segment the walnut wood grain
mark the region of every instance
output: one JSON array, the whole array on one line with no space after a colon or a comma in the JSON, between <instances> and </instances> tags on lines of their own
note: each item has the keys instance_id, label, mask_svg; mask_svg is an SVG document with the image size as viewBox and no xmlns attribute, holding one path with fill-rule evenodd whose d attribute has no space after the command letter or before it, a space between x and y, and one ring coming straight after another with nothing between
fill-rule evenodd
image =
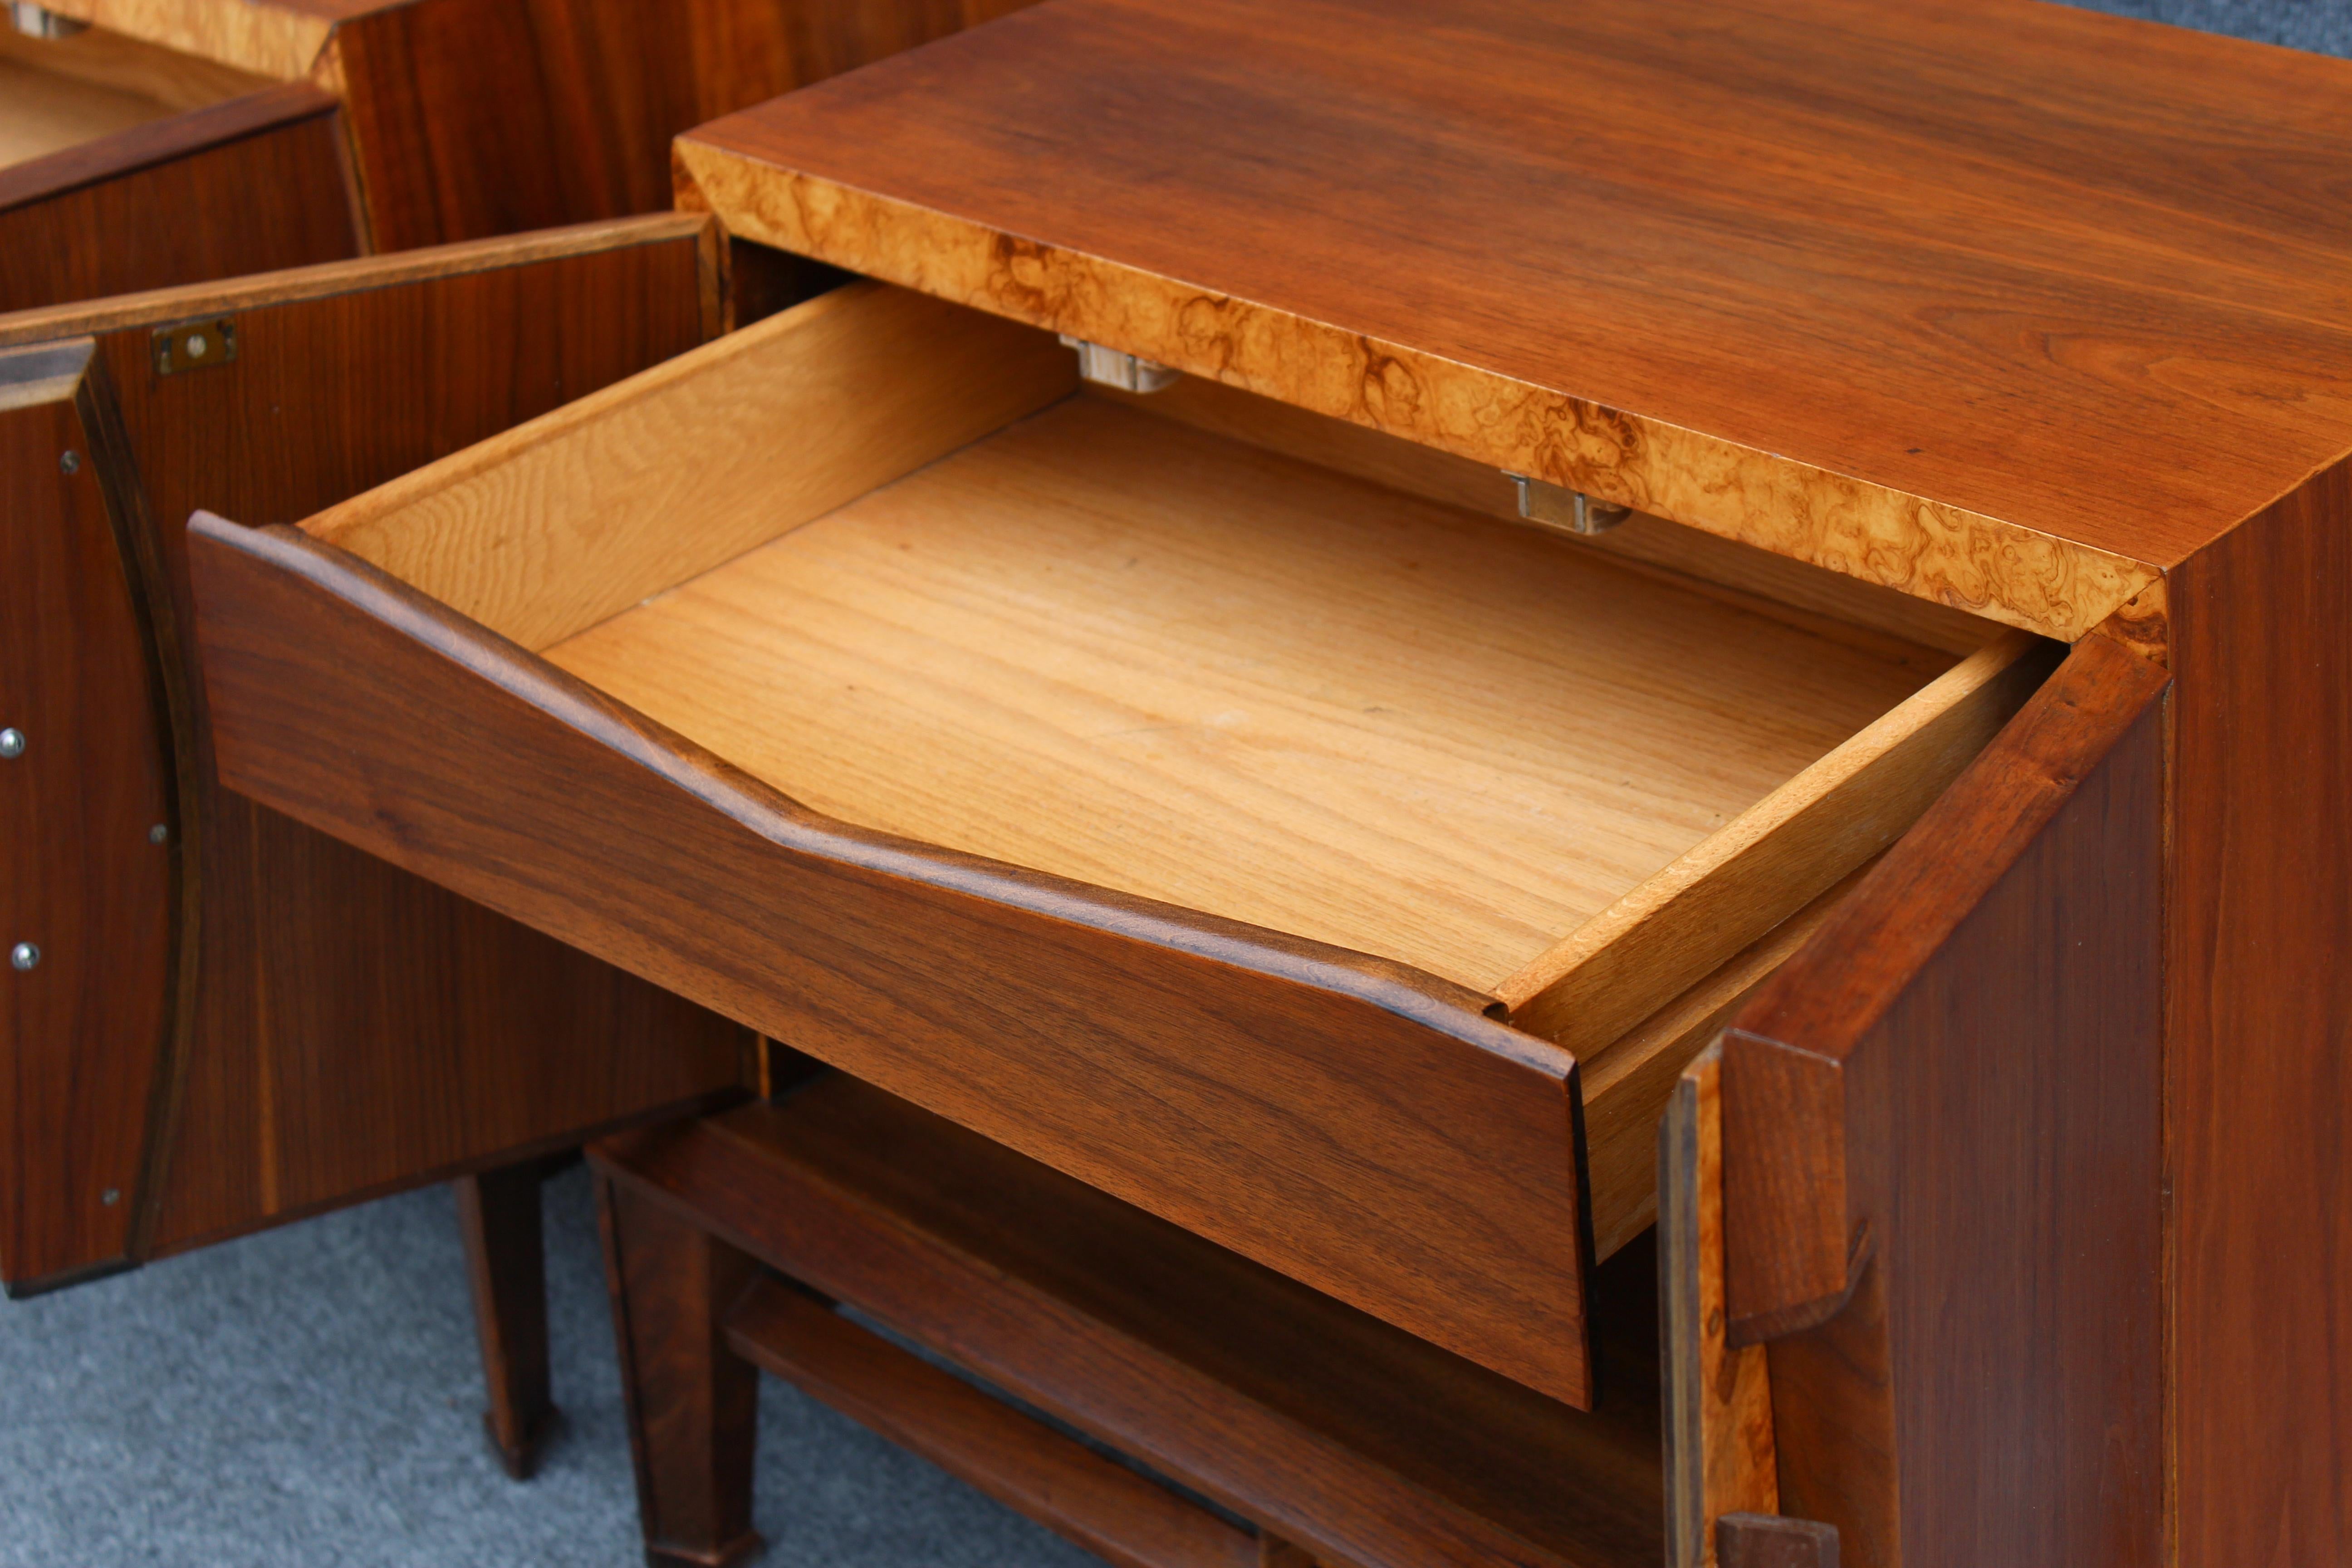
<instances>
[{"instance_id":1,"label":"walnut wood grain","mask_svg":"<svg viewBox=\"0 0 2352 1568\"><path fill-rule=\"evenodd\" d=\"M490 1448L512 1479L530 1479L561 1416L551 1398L540 1163L525 1162L462 1176L454 1184L488 1394L483 1423Z\"/></svg>"},{"instance_id":2,"label":"walnut wood grain","mask_svg":"<svg viewBox=\"0 0 2352 1568\"><path fill-rule=\"evenodd\" d=\"M1905 852L1890 856L1816 934L1805 958L1780 969L1726 1036L1727 1093L1744 1105L1727 1144L1728 1202L1740 1239L1728 1277L1734 1333L1769 1339L1826 1314L1851 1290L1856 1230L1867 1217L1846 1176L1853 1126L1846 1086L1850 1062L1874 1071L1875 1056L1903 1051L1884 1039L1884 1018L2063 809L2165 687L2164 674L2105 639L2088 639L1919 825ZM2106 980L2117 992L2140 973L2127 969L2114 976L2085 973L2084 984Z\"/></svg>"},{"instance_id":3,"label":"walnut wood grain","mask_svg":"<svg viewBox=\"0 0 2352 1568\"><path fill-rule=\"evenodd\" d=\"M92 343L85 339L0 353L0 578L10 598L0 622L0 721L22 750L0 760L0 834L7 871L0 879L0 950L25 944L34 962L0 972L0 1280L19 1296L128 1262L135 1249L154 1081L176 1016L174 974L181 965L175 753L161 669L149 658L152 580L123 514L123 485L135 483Z\"/></svg>"},{"instance_id":4,"label":"walnut wood grain","mask_svg":"<svg viewBox=\"0 0 2352 1568\"><path fill-rule=\"evenodd\" d=\"M1257 1568L1259 1542L1248 1532L846 1319L788 1285L770 1279L754 1285L726 1320L727 1341L739 1355L1120 1568Z\"/></svg>"},{"instance_id":5,"label":"walnut wood grain","mask_svg":"<svg viewBox=\"0 0 2352 1568\"><path fill-rule=\"evenodd\" d=\"M2347 246L2330 213L2352 121L2352 66L2028 4L1888 7L1854 0L1766 6L1731 0L1558 7L1496 0L1433 13L1388 0L1301 0L1273 14L1246 1L1072 0L697 129L678 148L699 199L745 236L1030 321L2072 640L2179 561L2352 445L2340 276Z\"/></svg>"},{"instance_id":6,"label":"walnut wood grain","mask_svg":"<svg viewBox=\"0 0 2352 1568\"><path fill-rule=\"evenodd\" d=\"M1804 1412L1810 1424L1775 1420L1785 1511L1833 1523L1860 1563L2147 1562L2162 1527L2160 1005L2165 674L2106 638L2091 637L1741 1014L1725 1037L1722 1072L1727 1306L1734 1342L1773 1337L1881 1310L1855 1298L1864 1278L1883 1280L1883 1352L1848 1347L1843 1382L1884 1354L1885 1370L1852 1396L1803 1401L1773 1360L1774 1409ZM1835 1511L1861 1490L1839 1478L1885 1473L1889 1426L1899 1510Z\"/></svg>"},{"instance_id":7,"label":"walnut wood grain","mask_svg":"<svg viewBox=\"0 0 2352 1568\"><path fill-rule=\"evenodd\" d=\"M359 250L331 96L296 83L188 111L0 171L0 246L11 263L0 276L0 312L183 283L352 257Z\"/></svg>"},{"instance_id":8,"label":"walnut wood grain","mask_svg":"<svg viewBox=\"0 0 2352 1568\"><path fill-rule=\"evenodd\" d=\"M1792 1516L1836 1522L1845 1568L1898 1568L1903 1560L1901 1478L1898 1464L1897 1415L1885 1265L1874 1256L1864 1261L1844 1309L1821 1324L1773 1341L1765 1346L1774 1398L1772 1415L1780 1507Z\"/></svg>"},{"instance_id":9,"label":"walnut wood grain","mask_svg":"<svg viewBox=\"0 0 2352 1568\"><path fill-rule=\"evenodd\" d=\"M1344 1564L1445 1563L1624 1568L1658 1563L1660 1510L1651 1258L1642 1248L1601 1271L1612 1312L1599 1327L1604 1399L1593 1415L1574 1412L845 1076L835 1074L772 1104L595 1144L591 1157L614 1182L1150 1466L1321 1560Z\"/></svg>"},{"instance_id":10,"label":"walnut wood grain","mask_svg":"<svg viewBox=\"0 0 2352 1568\"><path fill-rule=\"evenodd\" d=\"M115 1084L113 1117L152 1113L150 1181L117 1184L134 1216L132 1256L172 1252L375 1194L542 1152L645 1115L709 1106L742 1079L740 1032L724 1021L216 786L196 689L174 719L183 774L169 848L184 858L181 963L175 1046L137 1081ZM132 545L152 559L152 642L114 647L109 658L155 659L169 688L192 663L183 520L206 499L265 518L302 516L698 343L707 329L701 221L664 216L573 232L162 292L104 309L0 317L0 340L31 340L58 329L100 328L97 359L120 402ZM148 336L154 322L226 314L241 323L240 356L231 366L156 377ZM7 625L39 625L38 604L10 604ZM80 1178L53 1170L40 1190L79 1191ZM71 724L96 725L117 710L82 704ZM57 475L54 452L23 473Z\"/></svg>"},{"instance_id":11,"label":"walnut wood grain","mask_svg":"<svg viewBox=\"0 0 2352 1568\"><path fill-rule=\"evenodd\" d=\"M1840 1539L1835 1528L1819 1522L1757 1513L1727 1514L1718 1526L1722 1568L1841 1568Z\"/></svg>"},{"instance_id":12,"label":"walnut wood grain","mask_svg":"<svg viewBox=\"0 0 2352 1568\"><path fill-rule=\"evenodd\" d=\"M2173 580L2176 764L2167 959L2173 1291L2169 1342L2179 1562L2186 1568L2270 1562L2326 1563L2352 1558L2352 1152L2347 1152L2347 1018L2352 1018L2352 693L2343 674L2352 664L2352 469L2340 464L2320 473L2186 564Z\"/></svg>"},{"instance_id":13,"label":"walnut wood grain","mask_svg":"<svg viewBox=\"0 0 2352 1568\"><path fill-rule=\"evenodd\" d=\"M668 145L672 137L703 121L919 44L1024 5L1028 0L671 0L656 5L625 0L373 0L339 22L318 66L346 102L377 247L387 250L664 208L672 203Z\"/></svg>"},{"instance_id":14,"label":"walnut wood grain","mask_svg":"<svg viewBox=\"0 0 2352 1568\"><path fill-rule=\"evenodd\" d=\"M203 516L193 525L213 721L225 781L308 822L919 1102L1570 1402L1589 1400L1582 1300L1585 1218L1574 1158L1572 1059L1482 1016L1483 997L1394 964L848 827L795 805L676 734L453 616L359 561L288 529L249 531ZM473 737L507 759L497 771L473 768L459 749L415 745L418 735Z\"/></svg>"},{"instance_id":15,"label":"walnut wood grain","mask_svg":"<svg viewBox=\"0 0 2352 1568\"><path fill-rule=\"evenodd\" d=\"M726 1343L725 1319L757 1276L752 1259L619 1182L597 1181L598 1209L647 1560L652 1568L726 1568L758 1557L765 1543L751 1526L751 1484L757 1422L758 1370Z\"/></svg>"},{"instance_id":16,"label":"walnut wood grain","mask_svg":"<svg viewBox=\"0 0 2352 1568\"><path fill-rule=\"evenodd\" d=\"M433 279L528 266L681 239L698 240L713 221L700 215L658 214L590 222L510 237L501 237L332 262L80 300L0 315L0 347L81 335L94 335L353 293L381 291ZM706 322L706 336L717 330Z\"/></svg>"}]
</instances>

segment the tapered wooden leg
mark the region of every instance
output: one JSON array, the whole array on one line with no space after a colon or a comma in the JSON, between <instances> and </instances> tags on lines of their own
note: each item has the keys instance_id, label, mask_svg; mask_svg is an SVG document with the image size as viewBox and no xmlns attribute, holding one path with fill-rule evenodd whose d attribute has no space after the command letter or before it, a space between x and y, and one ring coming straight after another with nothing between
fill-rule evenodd
<instances>
[{"instance_id":1,"label":"tapered wooden leg","mask_svg":"<svg viewBox=\"0 0 2352 1568\"><path fill-rule=\"evenodd\" d=\"M533 1162L460 1178L455 1183L488 1397L484 1421L490 1445L511 1478L529 1479L561 1421L551 1396L540 1163Z\"/></svg>"},{"instance_id":2,"label":"tapered wooden leg","mask_svg":"<svg viewBox=\"0 0 2352 1568\"><path fill-rule=\"evenodd\" d=\"M647 1558L656 1568L691 1563L709 1568L745 1562L765 1547L751 1527L751 1489L759 1373L724 1342L723 1317L757 1274L753 1261L626 1187L600 1174L597 1190Z\"/></svg>"}]
</instances>

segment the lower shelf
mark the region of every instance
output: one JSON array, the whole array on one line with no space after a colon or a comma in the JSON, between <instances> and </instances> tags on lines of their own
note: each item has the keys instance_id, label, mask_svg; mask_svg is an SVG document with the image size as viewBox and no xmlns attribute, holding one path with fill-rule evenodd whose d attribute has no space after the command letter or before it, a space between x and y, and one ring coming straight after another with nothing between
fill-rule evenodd
<instances>
[{"instance_id":1,"label":"lower shelf","mask_svg":"<svg viewBox=\"0 0 2352 1568\"><path fill-rule=\"evenodd\" d=\"M1598 1270L1592 1326L1601 1397L1589 1414L1545 1397L856 1080L830 1074L778 1100L605 1142L592 1152L604 1174L762 1263L1194 1490L1260 1530L1260 1541L849 1321L791 1284L764 1279L733 1307L727 1331L735 1350L1117 1563L1172 1565L1307 1559L1362 1568L1435 1563L1654 1568L1664 1556L1654 1252L1638 1242Z\"/></svg>"}]
</instances>

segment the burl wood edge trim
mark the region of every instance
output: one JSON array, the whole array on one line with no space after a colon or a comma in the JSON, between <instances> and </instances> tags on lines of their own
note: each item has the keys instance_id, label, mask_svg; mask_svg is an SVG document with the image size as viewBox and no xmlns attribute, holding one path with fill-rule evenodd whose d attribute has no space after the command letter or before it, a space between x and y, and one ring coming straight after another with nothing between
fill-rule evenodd
<instances>
[{"instance_id":1,"label":"burl wood edge trim","mask_svg":"<svg viewBox=\"0 0 2352 1568\"><path fill-rule=\"evenodd\" d=\"M2154 566L1368 336L753 159L691 133L676 142L677 168L691 184L680 205L714 212L733 235L1139 355L1183 371L1512 471L1532 475L1726 537L2072 644L2159 577Z\"/></svg>"},{"instance_id":2,"label":"burl wood edge trim","mask_svg":"<svg viewBox=\"0 0 2352 1568\"><path fill-rule=\"evenodd\" d=\"M1482 995L1397 964L853 827L815 813L344 552L286 527L249 531L198 512L189 543L221 781L299 819L1574 1405L1591 1396L1582 1300L1591 1227L1576 1154L1580 1106L1572 1057L1485 1017Z\"/></svg>"},{"instance_id":3,"label":"burl wood edge trim","mask_svg":"<svg viewBox=\"0 0 2352 1568\"><path fill-rule=\"evenodd\" d=\"M1726 1285L1732 1342L1751 1345L1823 1322L1844 1305L1872 1249L1867 1230L1853 1226L1846 1170L1848 1059L1937 950L2018 860L2168 684L2168 675L2105 637L2084 638L2016 718L1829 918L1811 942L1773 976L1722 1037L1724 1094L1742 1113L1726 1120L1724 1163L1731 1217Z\"/></svg>"}]
</instances>

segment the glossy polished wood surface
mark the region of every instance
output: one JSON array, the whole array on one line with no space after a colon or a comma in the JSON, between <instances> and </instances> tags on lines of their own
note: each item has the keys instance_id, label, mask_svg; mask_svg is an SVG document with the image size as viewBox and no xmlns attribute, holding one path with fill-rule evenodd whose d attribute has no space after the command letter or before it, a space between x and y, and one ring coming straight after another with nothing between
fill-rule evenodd
<instances>
[{"instance_id":1,"label":"glossy polished wood surface","mask_svg":"<svg viewBox=\"0 0 2352 1568\"><path fill-rule=\"evenodd\" d=\"M0 970L0 1279L16 1295L123 1262L131 1255L155 1075L171 1020L180 866L170 724L146 626L153 555L113 525L129 463L89 339L0 353L0 579L9 597L0 618L0 725L13 742L0 751L0 843L7 846L0 888L0 946L26 958Z\"/></svg>"},{"instance_id":2,"label":"glossy polished wood surface","mask_svg":"<svg viewBox=\"0 0 2352 1568\"><path fill-rule=\"evenodd\" d=\"M172 689L179 803L168 847L151 846L142 819L134 849L184 857L175 888L184 953L168 999L123 933L109 1006L142 1000L169 1016L153 1043L125 1058L94 1037L75 1064L85 1094L137 1143L150 1106L155 1121L125 1180L59 1173L55 1145L36 1141L25 1192L118 1193L135 1256L178 1250L389 1189L541 1151L658 1109L702 1105L740 1079L740 1034L722 1020L217 786L186 631L185 517L207 498L266 517L298 517L695 345L717 324L705 220L665 216L0 318L0 341L36 355L59 337L81 339L119 411L127 475L118 527L156 559L148 626L121 628L83 663L90 675L153 658ZM158 375L152 335L157 324L227 317L238 325L238 357L210 368ZM7 625L29 634L68 603L20 573L7 578ZM60 476L55 451L10 470L11 483L58 488L93 479ZM69 718L94 746L128 709L77 702ZM66 889L48 887L17 912L63 921ZM92 875L76 884L112 900L134 897L136 883ZM78 1132L72 1142L96 1159L111 1142ZM89 811L107 806L99 787L78 778ZM131 776L119 765L90 776L126 788ZM50 973L63 977L77 956L67 942ZM56 762L68 736L55 732L43 749Z\"/></svg>"},{"instance_id":3,"label":"glossy polished wood surface","mask_svg":"<svg viewBox=\"0 0 2352 1568\"><path fill-rule=\"evenodd\" d=\"M590 1158L614 1184L843 1302L1294 1542L1346 1563L1536 1568L1649 1568L1659 1561L1661 1521L1654 1254L1638 1247L1598 1271L1596 1296L1612 1303L1594 1331L1603 1397L1589 1415L1553 1402L845 1075L829 1075L772 1102L598 1142Z\"/></svg>"},{"instance_id":4,"label":"glossy polished wood surface","mask_svg":"<svg viewBox=\"0 0 2352 1568\"><path fill-rule=\"evenodd\" d=\"M201 514L191 530L208 686L224 781L328 831L1377 1314L1574 1404L1590 1399L1572 1058L1483 1015L1486 997L1406 966L855 827L809 810L668 729L459 617L359 560L289 528L248 530ZM484 770L467 747L416 747L421 733L471 737L504 759Z\"/></svg>"},{"instance_id":5,"label":"glossy polished wood surface","mask_svg":"<svg viewBox=\"0 0 2352 1568\"><path fill-rule=\"evenodd\" d=\"M2200 555L2179 574L2180 631L2174 711L2178 794L2168 955L2177 1296L2170 1340L2178 1426L2179 1561L2201 1568L2255 1563L2328 1564L2352 1560L2352 1052L2347 1052L2352 999L2352 466L2337 464Z\"/></svg>"},{"instance_id":6,"label":"glossy polished wood surface","mask_svg":"<svg viewBox=\"0 0 2352 1568\"><path fill-rule=\"evenodd\" d=\"M231 277L353 257L362 249L332 97L308 84L294 82L148 122L0 171L0 311L30 310L54 302L146 290L198 279Z\"/></svg>"},{"instance_id":7,"label":"glossy polished wood surface","mask_svg":"<svg viewBox=\"0 0 2352 1568\"><path fill-rule=\"evenodd\" d=\"M1723 1042L1726 1304L1733 1342L1769 1339L1781 1510L1838 1525L1847 1562L1871 1568L2135 1564L2158 1561L2165 1521L2162 1027L2164 674L2105 638L2086 638L2002 734L1738 1017ZM2263 1417L2294 1431L2305 1418L2285 1408ZM1822 1354L1858 1315L1853 1341Z\"/></svg>"},{"instance_id":8,"label":"glossy polished wood surface","mask_svg":"<svg viewBox=\"0 0 2352 1568\"><path fill-rule=\"evenodd\" d=\"M680 143L685 166L730 228L1496 463L1521 462L1601 494L2072 640L2197 547L2352 447L2352 244L2339 205L2352 165L2352 65L2017 0L1892 6L1868 0L1412 5L1399 0L1064 0L702 128Z\"/></svg>"}]
</instances>

